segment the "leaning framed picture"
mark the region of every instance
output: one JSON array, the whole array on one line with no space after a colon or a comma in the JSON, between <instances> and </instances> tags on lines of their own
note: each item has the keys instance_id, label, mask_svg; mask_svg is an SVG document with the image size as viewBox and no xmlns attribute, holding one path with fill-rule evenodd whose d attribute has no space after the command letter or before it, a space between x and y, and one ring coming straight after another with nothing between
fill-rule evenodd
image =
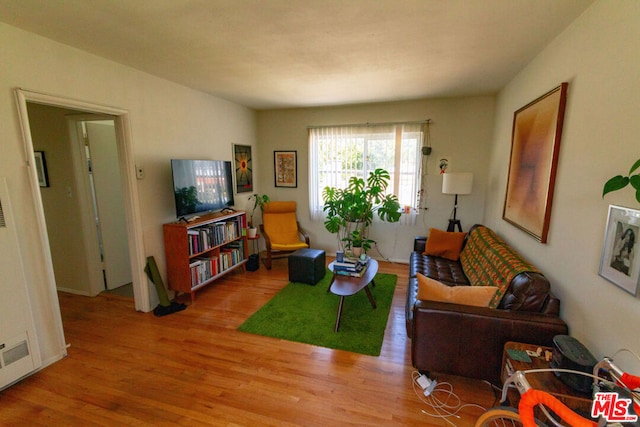
<instances>
[{"instance_id":1,"label":"leaning framed picture","mask_svg":"<svg viewBox=\"0 0 640 427\"><path fill-rule=\"evenodd\" d=\"M542 243L547 241L558 158L566 100L567 82L562 84L518 110L514 114L511 150L506 193L503 214L503 219L526 232Z\"/></svg>"},{"instance_id":2,"label":"leaning framed picture","mask_svg":"<svg viewBox=\"0 0 640 427\"><path fill-rule=\"evenodd\" d=\"M35 161L34 163L38 179L39 185L41 187L49 187L49 181L47 168L45 155L44 151L34 151L34 157Z\"/></svg>"},{"instance_id":3,"label":"leaning framed picture","mask_svg":"<svg viewBox=\"0 0 640 427\"><path fill-rule=\"evenodd\" d=\"M297 188L297 151L274 151L274 165L275 187L284 187Z\"/></svg>"},{"instance_id":4,"label":"leaning framed picture","mask_svg":"<svg viewBox=\"0 0 640 427\"><path fill-rule=\"evenodd\" d=\"M252 167L252 159L251 146L233 144L236 192L238 193L253 192Z\"/></svg>"},{"instance_id":5,"label":"leaning framed picture","mask_svg":"<svg viewBox=\"0 0 640 427\"><path fill-rule=\"evenodd\" d=\"M610 204L608 215L601 261L599 271L599 275L633 295L637 295L640 272L640 259L638 243L640 235L640 210L631 209Z\"/></svg>"}]
</instances>

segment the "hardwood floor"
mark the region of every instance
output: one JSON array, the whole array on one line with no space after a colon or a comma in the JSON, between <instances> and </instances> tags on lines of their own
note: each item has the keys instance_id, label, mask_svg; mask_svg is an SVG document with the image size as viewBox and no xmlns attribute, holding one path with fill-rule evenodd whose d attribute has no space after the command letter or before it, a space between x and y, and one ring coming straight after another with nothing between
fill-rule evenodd
<instances>
[{"instance_id":1,"label":"hardwood floor","mask_svg":"<svg viewBox=\"0 0 640 427\"><path fill-rule=\"evenodd\" d=\"M197 293L195 303L182 312L158 318L152 314L133 311L133 300L107 295L91 298L59 293L66 339L70 346L67 357L0 393L0 424L40 426L77 425L149 425L284 426L373 425L472 425L483 410L466 406L449 422L427 415L422 411L434 411L413 391L409 341L405 334L404 307L408 266L403 264L380 263L380 271L399 275L380 358L247 334L237 331L238 326L288 283L286 260L276 260L270 272L262 266L257 272L233 273ZM490 408L494 403L494 395L490 386L478 381L440 375L439 382L449 381L464 404L475 404Z\"/></svg>"}]
</instances>

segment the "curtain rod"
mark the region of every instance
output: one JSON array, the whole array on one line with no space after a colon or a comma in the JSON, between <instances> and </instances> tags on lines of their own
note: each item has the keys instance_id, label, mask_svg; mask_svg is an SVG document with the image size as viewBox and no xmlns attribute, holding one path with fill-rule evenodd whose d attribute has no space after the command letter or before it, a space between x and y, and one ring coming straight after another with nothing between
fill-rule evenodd
<instances>
[{"instance_id":1,"label":"curtain rod","mask_svg":"<svg viewBox=\"0 0 640 427\"><path fill-rule=\"evenodd\" d=\"M429 124L433 121L430 118L425 120L415 121L406 121L390 122L376 123L372 123L366 122L368 123L348 124L330 125L308 126L307 125L307 129L317 129L333 127L361 126L383 126L387 125L410 124Z\"/></svg>"}]
</instances>

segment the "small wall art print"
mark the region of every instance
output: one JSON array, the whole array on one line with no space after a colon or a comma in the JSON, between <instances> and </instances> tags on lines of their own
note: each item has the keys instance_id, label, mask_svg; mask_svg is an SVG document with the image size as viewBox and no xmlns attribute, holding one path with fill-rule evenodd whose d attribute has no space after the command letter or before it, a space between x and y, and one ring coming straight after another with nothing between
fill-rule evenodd
<instances>
[{"instance_id":1,"label":"small wall art print","mask_svg":"<svg viewBox=\"0 0 640 427\"><path fill-rule=\"evenodd\" d=\"M639 240L640 236L640 211L610 204L604 240L603 249L599 271L599 275L633 295L637 295L640 272Z\"/></svg>"},{"instance_id":2,"label":"small wall art print","mask_svg":"<svg viewBox=\"0 0 640 427\"><path fill-rule=\"evenodd\" d=\"M34 151L34 163L38 179L39 185L41 187L49 187L49 181L47 168L45 155L44 151Z\"/></svg>"},{"instance_id":3,"label":"small wall art print","mask_svg":"<svg viewBox=\"0 0 640 427\"><path fill-rule=\"evenodd\" d=\"M274 151L274 165L275 187L284 187L297 188L297 151Z\"/></svg>"},{"instance_id":4,"label":"small wall art print","mask_svg":"<svg viewBox=\"0 0 640 427\"><path fill-rule=\"evenodd\" d=\"M526 232L542 243L547 241L558 158L562 130L568 82L562 84L518 110L514 114L511 151L506 194L503 213L503 219Z\"/></svg>"},{"instance_id":5,"label":"small wall art print","mask_svg":"<svg viewBox=\"0 0 640 427\"><path fill-rule=\"evenodd\" d=\"M233 144L234 163L236 186L236 192L238 193L253 192L252 166L252 157L251 146Z\"/></svg>"}]
</instances>

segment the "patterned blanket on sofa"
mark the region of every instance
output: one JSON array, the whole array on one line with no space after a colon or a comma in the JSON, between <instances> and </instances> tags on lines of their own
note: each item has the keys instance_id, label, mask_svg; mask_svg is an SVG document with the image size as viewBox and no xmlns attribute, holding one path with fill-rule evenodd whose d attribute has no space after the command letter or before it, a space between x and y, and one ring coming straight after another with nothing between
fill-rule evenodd
<instances>
[{"instance_id":1,"label":"patterned blanket on sofa","mask_svg":"<svg viewBox=\"0 0 640 427\"><path fill-rule=\"evenodd\" d=\"M465 246L460 256L460 261L464 272L472 286L495 286L499 288L488 306L496 309L507 290L513 278L523 272L540 272L537 268L529 263L489 228L481 226L472 230L469 235Z\"/></svg>"}]
</instances>

